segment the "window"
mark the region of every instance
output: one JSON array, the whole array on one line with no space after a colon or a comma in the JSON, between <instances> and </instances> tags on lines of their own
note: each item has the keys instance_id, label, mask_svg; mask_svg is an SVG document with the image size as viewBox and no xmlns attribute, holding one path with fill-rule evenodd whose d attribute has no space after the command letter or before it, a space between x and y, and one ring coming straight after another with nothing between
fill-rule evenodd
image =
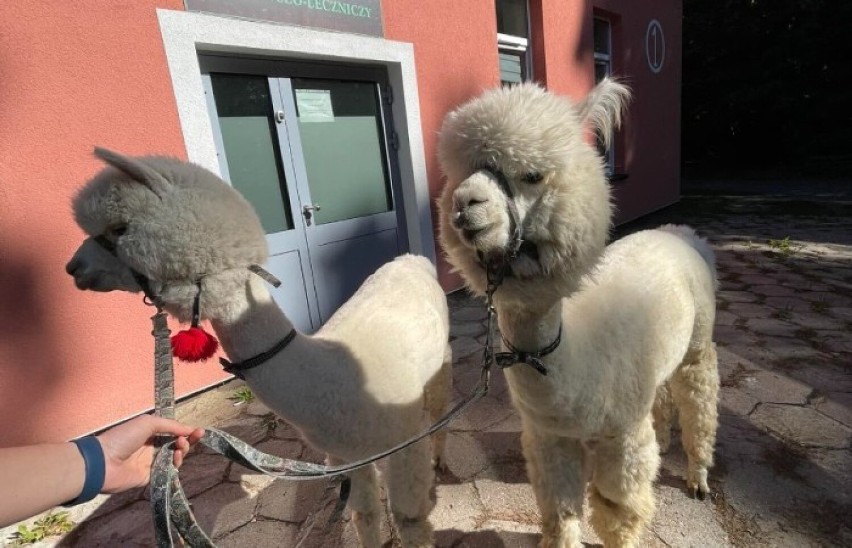
<instances>
[{"instance_id":1,"label":"window","mask_svg":"<svg viewBox=\"0 0 852 548\"><path fill-rule=\"evenodd\" d=\"M334 313L378 267L408 250L405 211L396 198L402 195L393 144L392 93L384 67L211 55L199 55L199 63L222 174L256 209L266 232L269 251L269 270L289 283L276 290L277 296L300 329L314 331Z\"/></svg>"},{"instance_id":2,"label":"window","mask_svg":"<svg viewBox=\"0 0 852 548\"><path fill-rule=\"evenodd\" d=\"M529 41L528 0L497 0L496 4L499 58L501 83L508 85L532 79Z\"/></svg>"},{"instance_id":3,"label":"window","mask_svg":"<svg viewBox=\"0 0 852 548\"><path fill-rule=\"evenodd\" d=\"M233 186L242 193L255 209L266 232L273 233L294 229L286 177L278 154L279 144L269 84L265 76L211 73L210 82L214 98L221 141L222 152L227 159L227 177Z\"/></svg>"},{"instance_id":4,"label":"window","mask_svg":"<svg viewBox=\"0 0 852 548\"><path fill-rule=\"evenodd\" d=\"M593 32L595 67L595 79L596 83L600 81L605 77L611 74L611 25L608 20L599 18L594 18L594 28Z\"/></svg>"},{"instance_id":5,"label":"window","mask_svg":"<svg viewBox=\"0 0 852 548\"><path fill-rule=\"evenodd\" d=\"M610 21L595 16L593 32L595 84L612 74L612 39L611 41L612 27ZM608 150L603 146L603 140L598 136L598 149L601 154L606 160L606 171L608 178L614 174L614 139L610 138L610 146Z\"/></svg>"}]
</instances>

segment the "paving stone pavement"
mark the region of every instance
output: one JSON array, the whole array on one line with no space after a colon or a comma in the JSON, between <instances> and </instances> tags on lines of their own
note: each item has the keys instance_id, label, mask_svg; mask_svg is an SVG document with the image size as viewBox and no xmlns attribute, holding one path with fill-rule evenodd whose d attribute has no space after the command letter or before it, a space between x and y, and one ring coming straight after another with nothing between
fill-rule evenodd
<instances>
[{"instance_id":1,"label":"paving stone pavement","mask_svg":"<svg viewBox=\"0 0 852 548\"><path fill-rule=\"evenodd\" d=\"M704 502L689 499L684 488L685 457L676 437L662 464L656 490L660 505L655 520L643 542L647 546L852 546L852 214L852 204L753 197L702 197L685 197L679 205L619 229L619 235L665 222L688 222L709 238L716 249L720 283L716 332L721 380L720 419L716 465L710 473L715 496ZM520 421L510 405L503 375L498 372L490 395L451 425L447 446L447 470L438 475L435 508L431 516L438 546L471 547L531 547L537 544L540 518L526 474L519 441ZM223 547L292 546L309 531L302 546L358 546L349 518L325 527L337 494L323 482L274 482L199 448L185 462L181 477L202 526ZM320 461L324 457L303 444L294 430L257 403L235 407L226 399L240 384L233 383L181 405L180 419L219 426L269 451L286 457ZM42 546L152 546L153 535L145 490L99 498L70 512L78 526L63 539L48 539ZM456 396L461 397L476 382L481 348L485 333L483 305L463 292L450 295ZM592 547L600 543L589 527L584 525L584 542ZM7 539L13 528L0 530L0 539ZM385 539L393 537L385 525Z\"/></svg>"}]
</instances>

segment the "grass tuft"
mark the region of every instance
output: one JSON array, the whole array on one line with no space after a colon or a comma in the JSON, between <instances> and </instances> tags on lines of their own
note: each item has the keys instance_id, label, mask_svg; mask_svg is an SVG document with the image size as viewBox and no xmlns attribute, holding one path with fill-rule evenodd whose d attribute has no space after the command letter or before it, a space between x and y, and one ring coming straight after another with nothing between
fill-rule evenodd
<instances>
[{"instance_id":1,"label":"grass tuft","mask_svg":"<svg viewBox=\"0 0 852 548\"><path fill-rule=\"evenodd\" d=\"M234 402L235 407L237 405L247 404L254 400L254 396L250 388L244 386L234 391L234 392L228 399Z\"/></svg>"},{"instance_id":2,"label":"grass tuft","mask_svg":"<svg viewBox=\"0 0 852 548\"><path fill-rule=\"evenodd\" d=\"M59 512L57 513L50 513L34 522L31 528L26 525L19 525L15 534L14 542L13 546L19 546L37 543L47 538L62 535L72 530L75 523L69 519L68 512Z\"/></svg>"},{"instance_id":3,"label":"grass tuft","mask_svg":"<svg viewBox=\"0 0 852 548\"><path fill-rule=\"evenodd\" d=\"M769 247L777 253L785 257L788 257L793 255L802 249L802 246L791 243L789 236L785 236L782 240L770 239L768 243Z\"/></svg>"}]
</instances>

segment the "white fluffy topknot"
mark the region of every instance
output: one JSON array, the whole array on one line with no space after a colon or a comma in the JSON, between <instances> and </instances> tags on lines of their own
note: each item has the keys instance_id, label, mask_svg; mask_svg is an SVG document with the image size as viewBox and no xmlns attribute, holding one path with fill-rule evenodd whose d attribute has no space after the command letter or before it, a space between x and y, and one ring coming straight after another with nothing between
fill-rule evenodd
<instances>
[{"instance_id":1,"label":"white fluffy topknot","mask_svg":"<svg viewBox=\"0 0 852 548\"><path fill-rule=\"evenodd\" d=\"M609 79L598 84L584 101L578 103L530 83L492 89L458 107L446 116L440 133L438 147L439 159L447 181L439 201L441 242L449 262L464 276L468 286L476 292L484 291L485 277L476 252L484 252L481 240L474 244L464 238L452 223L463 207L464 195L474 193L481 204L488 192L486 183L473 183L471 177L485 166L504 174L515 195L516 206L524 218L525 240L535 245L539 254L535 264L521 258L512 263L514 273L550 280L549 284L541 285L563 294L572 291L600 254L608 238L611 219L610 191L602 157L587 135L586 130L606 132L618 125L624 103L629 95L627 88ZM518 284L509 279L506 283L508 292L517 289L527 299L536 290L533 284ZM527 185L531 175L541 182ZM491 194L490 204L502 199Z\"/></svg>"}]
</instances>

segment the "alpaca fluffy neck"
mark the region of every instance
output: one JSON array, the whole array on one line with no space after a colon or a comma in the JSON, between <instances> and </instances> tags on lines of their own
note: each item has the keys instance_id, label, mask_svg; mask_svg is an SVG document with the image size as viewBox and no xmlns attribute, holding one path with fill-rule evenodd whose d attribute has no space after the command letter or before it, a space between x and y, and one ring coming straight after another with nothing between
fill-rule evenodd
<instances>
[{"instance_id":1,"label":"alpaca fluffy neck","mask_svg":"<svg viewBox=\"0 0 852 548\"><path fill-rule=\"evenodd\" d=\"M246 360L271 348L293 329L293 325L271 297L262 280L254 276L249 276L245 284L243 294L237 293L229 296L228 315L224 317L212 318L211 322L222 343L223 348L231 360L236 362Z\"/></svg>"},{"instance_id":2,"label":"alpaca fluffy neck","mask_svg":"<svg viewBox=\"0 0 852 548\"><path fill-rule=\"evenodd\" d=\"M602 242L599 246L590 246L583 261L578 260L572 269L567 269L550 278L538 280L521 280L507 279L494 295L494 302L498 315L499 326L504 337L518 349L526 351L537 351L550 345L557 337L562 327L563 343L570 338L572 326L562 326L566 318L563 313L563 305L581 295L602 255L604 247Z\"/></svg>"},{"instance_id":3,"label":"alpaca fluffy neck","mask_svg":"<svg viewBox=\"0 0 852 548\"><path fill-rule=\"evenodd\" d=\"M318 430L322 431L328 410L315 407L309 402L322 401L322 392L330 388L317 380L323 362L332 362L341 365L345 360L329 360L329 354L334 353L334 348L326 342L300 333L287 347L266 362L243 372L245 381L265 405L295 426L308 438ZM275 302L262 281L251 275L244 285L244 291L231 293L221 310L228 310L227 315L210 320L230 360L234 362L244 361L270 349L285 337L293 328L293 324ZM341 385L345 385L351 368L339 367Z\"/></svg>"},{"instance_id":4,"label":"alpaca fluffy neck","mask_svg":"<svg viewBox=\"0 0 852 548\"><path fill-rule=\"evenodd\" d=\"M556 299L534 304L522 304L499 299L495 299L495 305L498 315L498 322L502 335L518 349L526 351L537 351L549 345L556 339L561 325L562 315L561 299Z\"/></svg>"}]
</instances>

